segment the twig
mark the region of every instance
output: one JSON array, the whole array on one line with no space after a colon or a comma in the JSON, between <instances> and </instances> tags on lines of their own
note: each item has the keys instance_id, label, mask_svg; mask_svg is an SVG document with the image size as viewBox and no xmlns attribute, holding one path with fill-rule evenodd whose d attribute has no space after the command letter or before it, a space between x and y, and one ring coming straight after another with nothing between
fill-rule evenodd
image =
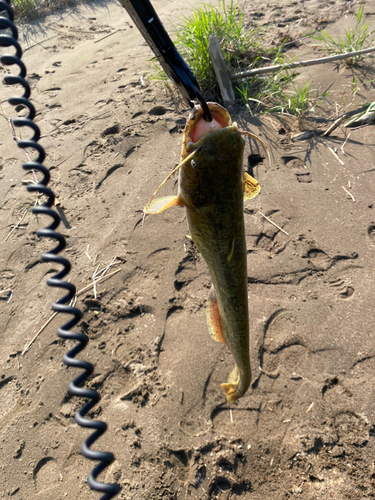
<instances>
[{"instance_id":1,"label":"twig","mask_svg":"<svg viewBox=\"0 0 375 500\"><path fill-rule=\"evenodd\" d=\"M98 40L94 41L94 43L97 43L113 35L119 31L121 30L118 29L113 32L105 36Z\"/></svg>"},{"instance_id":2,"label":"twig","mask_svg":"<svg viewBox=\"0 0 375 500\"><path fill-rule=\"evenodd\" d=\"M104 276L102 276L96 279L96 283L105 279L105 278L109 278L119 272L122 269L116 269L118 270L114 271L108 275ZM91 283L76 293L76 297L80 296L81 294L86 292L88 290L94 286L94 283Z\"/></svg>"},{"instance_id":3,"label":"twig","mask_svg":"<svg viewBox=\"0 0 375 500\"><path fill-rule=\"evenodd\" d=\"M104 276L104 275L110 268L111 267L114 265L116 265L120 264L120 262L116 262L117 257L114 257L111 262L107 267L102 270L100 275L103 276Z\"/></svg>"},{"instance_id":4,"label":"twig","mask_svg":"<svg viewBox=\"0 0 375 500\"><path fill-rule=\"evenodd\" d=\"M267 221L273 225L278 229L284 233L285 234L289 236L289 234L275 223L270 219L262 213L260 211L259 213L260 215L264 217Z\"/></svg>"},{"instance_id":5,"label":"twig","mask_svg":"<svg viewBox=\"0 0 375 500\"><path fill-rule=\"evenodd\" d=\"M326 136L328 136L329 135L347 119L347 114L344 114L333 122L326 131L321 135Z\"/></svg>"},{"instance_id":6,"label":"twig","mask_svg":"<svg viewBox=\"0 0 375 500\"><path fill-rule=\"evenodd\" d=\"M358 114L359 115L366 112L368 110L369 106L370 105L366 105L357 110L353 110L344 114L340 117L336 119L322 135L324 136L328 136L329 135L348 118L352 117Z\"/></svg>"},{"instance_id":7,"label":"twig","mask_svg":"<svg viewBox=\"0 0 375 500\"><path fill-rule=\"evenodd\" d=\"M29 209L25 209L25 210L20 220L19 221L13 228L10 232L5 239L6 242L11 235L15 229L17 229L24 219L28 210Z\"/></svg>"},{"instance_id":8,"label":"twig","mask_svg":"<svg viewBox=\"0 0 375 500\"><path fill-rule=\"evenodd\" d=\"M36 46L53 39L57 37L59 35L56 35L42 40L41 41L29 46L24 49L23 50L24 53L29 50ZM46 51L45 47L44 48L42 44L42 46Z\"/></svg>"},{"instance_id":9,"label":"twig","mask_svg":"<svg viewBox=\"0 0 375 500\"><path fill-rule=\"evenodd\" d=\"M85 254L91 262L92 259L89 254L88 252L89 250L90 244L88 244L87 249L85 253Z\"/></svg>"},{"instance_id":10,"label":"twig","mask_svg":"<svg viewBox=\"0 0 375 500\"><path fill-rule=\"evenodd\" d=\"M236 80L251 77L258 74L272 73L280 70L284 70L327 63L332 61L348 59L354 56L360 55L364 55L375 51L375 47L372 47L358 51L332 56L304 61L290 63L290 64L271 66L263 68L259 68L235 74L231 76L231 80Z\"/></svg>"},{"instance_id":11,"label":"twig","mask_svg":"<svg viewBox=\"0 0 375 500\"><path fill-rule=\"evenodd\" d=\"M341 149L342 153L345 155L346 153L344 152L344 148L350 136L350 133L349 133L340 149Z\"/></svg>"},{"instance_id":12,"label":"twig","mask_svg":"<svg viewBox=\"0 0 375 500\"><path fill-rule=\"evenodd\" d=\"M96 268L94 272L92 277L93 281L94 298L96 299L97 297L96 282L96 278L97 272L100 266L100 263Z\"/></svg>"},{"instance_id":13,"label":"twig","mask_svg":"<svg viewBox=\"0 0 375 500\"><path fill-rule=\"evenodd\" d=\"M233 425L233 419L232 410L230 410L230 416L231 422Z\"/></svg>"},{"instance_id":14,"label":"twig","mask_svg":"<svg viewBox=\"0 0 375 500\"><path fill-rule=\"evenodd\" d=\"M306 411L306 413L310 412L314 405L314 402L312 402L309 407Z\"/></svg>"},{"instance_id":15,"label":"twig","mask_svg":"<svg viewBox=\"0 0 375 500\"><path fill-rule=\"evenodd\" d=\"M344 163L339 157L333 149L327 144L323 141L322 142L331 152L339 162L340 164L344 166Z\"/></svg>"},{"instance_id":16,"label":"twig","mask_svg":"<svg viewBox=\"0 0 375 500\"><path fill-rule=\"evenodd\" d=\"M219 41L215 35L211 35L209 38L208 49L212 66L214 70L224 104L224 106L233 112L235 107L235 96L232 84L228 70L221 52Z\"/></svg>"},{"instance_id":17,"label":"twig","mask_svg":"<svg viewBox=\"0 0 375 500\"><path fill-rule=\"evenodd\" d=\"M98 282L103 280L109 278L119 272L122 269L117 269L117 270L108 275L104 275L96 279L95 283L92 283L82 289L76 293L72 300L70 304L75 304L75 302L78 296L84 293L98 283ZM57 314L60 314L58 312L54 312L44 325L41 328L25 348L22 353L22 355L24 355L36 339L54 318Z\"/></svg>"},{"instance_id":18,"label":"twig","mask_svg":"<svg viewBox=\"0 0 375 500\"><path fill-rule=\"evenodd\" d=\"M355 199L353 195L343 186L342 187L347 194L351 197L354 202L355 202Z\"/></svg>"},{"instance_id":19,"label":"twig","mask_svg":"<svg viewBox=\"0 0 375 500\"><path fill-rule=\"evenodd\" d=\"M22 354L23 355L27 352L29 348L40 334L47 326L53 319L58 313L59 312L54 312L51 316L41 328L35 335L31 341L28 344L23 351Z\"/></svg>"}]
</instances>

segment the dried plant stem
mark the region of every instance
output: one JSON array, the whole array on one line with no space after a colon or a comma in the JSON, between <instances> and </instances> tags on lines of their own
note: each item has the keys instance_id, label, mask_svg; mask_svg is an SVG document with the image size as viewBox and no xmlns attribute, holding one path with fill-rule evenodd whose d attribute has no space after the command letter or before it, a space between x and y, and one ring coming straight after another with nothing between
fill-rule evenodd
<instances>
[{"instance_id":1,"label":"dried plant stem","mask_svg":"<svg viewBox=\"0 0 375 500\"><path fill-rule=\"evenodd\" d=\"M255 75L269 73L277 72L281 70L286 70L295 68L315 65L327 63L332 61L348 59L358 55L364 55L375 51L375 47L371 47L363 50L342 54L316 59L309 60L290 63L290 64L270 66L269 67L259 68L231 75L231 80L236 80L251 77Z\"/></svg>"},{"instance_id":2,"label":"dried plant stem","mask_svg":"<svg viewBox=\"0 0 375 500\"><path fill-rule=\"evenodd\" d=\"M282 232L288 236L289 236L289 234L275 223L270 219L262 213L260 212L258 213L262 216L270 223Z\"/></svg>"},{"instance_id":3,"label":"dried plant stem","mask_svg":"<svg viewBox=\"0 0 375 500\"><path fill-rule=\"evenodd\" d=\"M347 194L351 197L354 202L355 202L355 199L353 195L343 186L342 187Z\"/></svg>"},{"instance_id":4,"label":"dried plant stem","mask_svg":"<svg viewBox=\"0 0 375 500\"><path fill-rule=\"evenodd\" d=\"M6 242L8 239L11 235L19 226L23 221L27 213L28 209L25 209L25 210L21 218L18 222L13 228L10 232L5 239Z\"/></svg>"},{"instance_id":5,"label":"dried plant stem","mask_svg":"<svg viewBox=\"0 0 375 500\"><path fill-rule=\"evenodd\" d=\"M77 297L96 285L98 282L103 280L107 278L109 278L119 272L122 269L117 269L117 270L113 272L108 275L103 275L98 278L96 278L95 282L91 283L76 293L71 302L70 305L75 301ZM35 335L33 338L27 345L23 351L22 354L23 355L27 352L36 339L43 331L54 318L58 313L59 312L54 312L41 328ZM106 269L110 268L108 266ZM109 264L112 265L114 264Z\"/></svg>"}]
</instances>

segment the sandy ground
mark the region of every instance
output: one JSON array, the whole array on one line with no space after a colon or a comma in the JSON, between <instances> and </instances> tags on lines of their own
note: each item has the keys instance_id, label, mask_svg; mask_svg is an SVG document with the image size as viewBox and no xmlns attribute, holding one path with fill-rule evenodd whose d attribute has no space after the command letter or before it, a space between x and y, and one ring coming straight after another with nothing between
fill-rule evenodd
<instances>
[{"instance_id":1,"label":"sandy ground","mask_svg":"<svg viewBox=\"0 0 375 500\"><path fill-rule=\"evenodd\" d=\"M272 158L271 165L254 141L247 141L243 167L261 182L261 195L244 205L248 255L248 292L251 321L251 357L254 375L251 391L235 405L227 406L219 387L234 365L228 349L210 340L205 323L205 302L211 281L205 264L189 238L184 209L174 208L159 216L142 218L142 209L159 184L178 162L183 128L188 112L184 104L149 77L151 53L121 6L115 2L98 2L59 11L25 26L20 33L29 80L52 179L68 247L66 253L72 264L71 280L80 289L89 284L98 265L102 269L116 259L118 273L78 299L85 316L78 329L87 333L90 341L83 357L96 365L88 386L99 390L103 399L91 415L107 421L109 429L96 448L114 451L116 460L101 478L121 483L120 499L252 499L357 500L375 497L375 405L374 401L375 347L373 338L375 221L374 208L374 126L351 131L343 149L346 131L341 128L324 140L317 136L294 143L290 138L296 131L328 125L339 114L373 99L374 62L368 57L355 70L334 63L300 70L296 84L302 85L311 77L314 87L324 90L332 81L331 104L314 119L297 123L292 117L264 116L253 119L244 113L234 117L244 130L251 130L268 143ZM67 396L67 385L77 373L62 364L62 356L73 344L57 339L56 330L63 320L57 316L23 356L21 352L51 314L50 305L60 294L44 284L53 271L39 257L51 245L33 234L47 222L29 212L36 198L27 193L22 181L26 177L19 164L26 159L15 146L6 120L0 120L0 189L1 217L0 290L12 289L14 295L0 294L1 349L0 412L0 498L27 500L99 499L85 483L92 466L79 452L86 433L72 418L83 402ZM353 23L359 2L278 0L264 2L239 2L247 20L269 25L270 38L276 44L287 32L297 38L322 26L335 35ZM155 0L154 5L166 25L188 11L186 2ZM319 55L307 38L290 45L290 54L305 58ZM1 102L11 117L16 114L3 103L13 90L1 87ZM374 28L375 2L367 0L365 9ZM23 226L4 240L26 210ZM165 189L166 194L176 192L173 179ZM266 215L288 234L271 225L261 214ZM351 94L353 77L357 79L358 92ZM327 146L337 151L339 162Z\"/></svg>"}]
</instances>

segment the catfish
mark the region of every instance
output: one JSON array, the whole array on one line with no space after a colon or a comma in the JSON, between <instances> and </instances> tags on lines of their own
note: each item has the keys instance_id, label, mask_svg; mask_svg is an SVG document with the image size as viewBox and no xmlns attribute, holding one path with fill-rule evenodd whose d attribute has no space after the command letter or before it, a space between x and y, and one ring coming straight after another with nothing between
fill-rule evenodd
<instances>
[{"instance_id":1,"label":"catfish","mask_svg":"<svg viewBox=\"0 0 375 500\"><path fill-rule=\"evenodd\" d=\"M226 345L234 357L236 365L229 377L228 383L220 384L228 402L232 403L245 394L251 383L251 372L249 352L249 321L247 279L247 253L245 237L243 209L244 200L254 198L260 191L259 183L249 175L243 172L244 133L258 139L266 149L266 145L258 137L248 132L240 132L227 111L217 103L208 103L212 118L211 122L205 121L203 110L199 105L195 106L189 118L184 132L181 158L181 162L160 186L144 209L145 214L158 214L173 206L185 206L191 237L208 266L213 285L208 296L206 315L209 332L212 338ZM176 196L170 196L154 199L161 186L179 169L178 191Z\"/></svg>"}]
</instances>

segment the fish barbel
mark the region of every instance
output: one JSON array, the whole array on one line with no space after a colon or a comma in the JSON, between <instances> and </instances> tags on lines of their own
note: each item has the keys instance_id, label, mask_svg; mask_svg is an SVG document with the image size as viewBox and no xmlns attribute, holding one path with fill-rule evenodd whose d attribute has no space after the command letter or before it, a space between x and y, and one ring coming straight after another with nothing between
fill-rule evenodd
<instances>
[{"instance_id":1,"label":"fish barbel","mask_svg":"<svg viewBox=\"0 0 375 500\"><path fill-rule=\"evenodd\" d=\"M145 213L156 214L176 205L185 206L191 237L208 266L213 285L209 293L206 314L208 328L212 338L225 344L231 352L237 365L229 377L228 382L220 385L229 402L234 402L245 394L251 382L251 371L249 353L249 327L247 277L247 255L244 226L243 205L244 199L251 199L259 193L259 184L247 174L243 175L243 161L244 141L241 135L247 134L259 139L252 134L240 132L227 111L217 103L208 103L213 118L212 122L205 122L202 107L196 106L190 116L184 132L181 163L172 173L179 170L178 195L154 199L156 192L144 210Z\"/></svg>"}]
</instances>

